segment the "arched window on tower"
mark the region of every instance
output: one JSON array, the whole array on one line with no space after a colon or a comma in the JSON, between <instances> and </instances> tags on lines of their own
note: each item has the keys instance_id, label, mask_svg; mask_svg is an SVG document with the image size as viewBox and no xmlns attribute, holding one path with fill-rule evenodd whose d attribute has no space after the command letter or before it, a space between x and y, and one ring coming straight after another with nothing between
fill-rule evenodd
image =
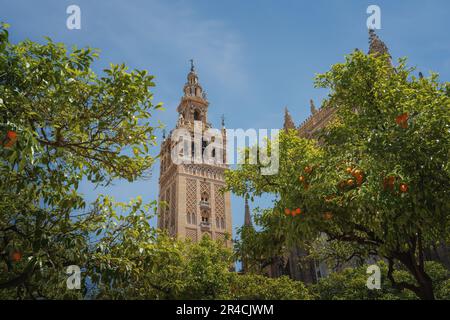
<instances>
[{"instance_id":1,"label":"arched window on tower","mask_svg":"<svg viewBox=\"0 0 450 320\"><path fill-rule=\"evenodd\" d=\"M194 120L196 121L200 121L201 119L200 113L197 109L194 113Z\"/></svg>"},{"instance_id":2,"label":"arched window on tower","mask_svg":"<svg viewBox=\"0 0 450 320\"><path fill-rule=\"evenodd\" d=\"M222 217L220 221L221 227L221 229L225 229L225 221L223 217Z\"/></svg>"},{"instance_id":3,"label":"arched window on tower","mask_svg":"<svg viewBox=\"0 0 450 320\"><path fill-rule=\"evenodd\" d=\"M209 212L205 210L203 210L201 215L202 223L210 224L209 223Z\"/></svg>"},{"instance_id":4,"label":"arched window on tower","mask_svg":"<svg viewBox=\"0 0 450 320\"><path fill-rule=\"evenodd\" d=\"M187 215L187 223L189 224L193 223L191 221L191 215L189 212Z\"/></svg>"}]
</instances>

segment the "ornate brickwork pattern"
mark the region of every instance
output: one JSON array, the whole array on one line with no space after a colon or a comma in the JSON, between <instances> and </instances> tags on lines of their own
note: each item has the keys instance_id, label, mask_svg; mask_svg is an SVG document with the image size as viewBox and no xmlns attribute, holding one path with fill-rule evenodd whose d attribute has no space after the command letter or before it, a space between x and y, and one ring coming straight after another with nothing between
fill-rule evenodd
<instances>
[{"instance_id":1,"label":"ornate brickwork pattern","mask_svg":"<svg viewBox=\"0 0 450 320\"><path fill-rule=\"evenodd\" d=\"M190 220L192 224L196 224L197 210L197 180L195 179L188 179L190 178L186 179L186 214L192 216L187 220L189 221Z\"/></svg>"},{"instance_id":2,"label":"ornate brickwork pattern","mask_svg":"<svg viewBox=\"0 0 450 320\"><path fill-rule=\"evenodd\" d=\"M170 235L175 236L176 234L176 221L175 217L176 209L176 187L174 183L171 188L171 192L170 215L170 225L169 229Z\"/></svg>"},{"instance_id":3,"label":"ornate brickwork pattern","mask_svg":"<svg viewBox=\"0 0 450 320\"><path fill-rule=\"evenodd\" d=\"M215 208L216 223L216 227L223 229L225 228L225 222L224 224L225 218L225 201L223 193L221 191L222 186L215 183L214 188Z\"/></svg>"},{"instance_id":4,"label":"ornate brickwork pattern","mask_svg":"<svg viewBox=\"0 0 450 320\"><path fill-rule=\"evenodd\" d=\"M166 205L164 210L164 214L163 221L164 221L163 226L164 229L168 229L169 225L170 217L171 196L170 191L170 186L166 191L165 202L166 200Z\"/></svg>"},{"instance_id":5,"label":"ornate brickwork pattern","mask_svg":"<svg viewBox=\"0 0 450 320\"><path fill-rule=\"evenodd\" d=\"M208 196L208 198L210 197L211 193L211 187L210 183L202 182L201 181L200 188L200 193L202 196L205 192Z\"/></svg>"},{"instance_id":6,"label":"ornate brickwork pattern","mask_svg":"<svg viewBox=\"0 0 450 320\"><path fill-rule=\"evenodd\" d=\"M216 237L216 241L217 240L225 242L225 233L217 232L215 233Z\"/></svg>"},{"instance_id":7,"label":"ornate brickwork pattern","mask_svg":"<svg viewBox=\"0 0 450 320\"><path fill-rule=\"evenodd\" d=\"M165 210L162 204L165 200L164 196L163 194L160 198L159 209L158 226L158 228L162 228L161 229L165 226L163 226L165 213Z\"/></svg>"},{"instance_id":8,"label":"ornate brickwork pattern","mask_svg":"<svg viewBox=\"0 0 450 320\"><path fill-rule=\"evenodd\" d=\"M197 242L198 241L197 236L197 231L196 229L186 228L186 239L189 239L193 241L193 242Z\"/></svg>"}]
</instances>

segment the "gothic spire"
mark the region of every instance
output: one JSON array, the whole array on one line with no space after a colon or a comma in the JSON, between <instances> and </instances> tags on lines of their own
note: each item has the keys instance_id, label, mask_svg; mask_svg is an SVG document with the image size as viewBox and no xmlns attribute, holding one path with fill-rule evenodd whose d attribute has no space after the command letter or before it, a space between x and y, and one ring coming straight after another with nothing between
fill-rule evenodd
<instances>
[{"instance_id":1,"label":"gothic spire","mask_svg":"<svg viewBox=\"0 0 450 320\"><path fill-rule=\"evenodd\" d=\"M373 54L376 56L385 55L383 54L388 54L390 59L389 49L388 51L388 49L384 42L380 39L373 29L369 29L369 54Z\"/></svg>"},{"instance_id":2,"label":"gothic spire","mask_svg":"<svg viewBox=\"0 0 450 320\"><path fill-rule=\"evenodd\" d=\"M316 106L315 108L314 100L312 99L310 99L310 106L311 114L315 114L317 111Z\"/></svg>"},{"instance_id":3,"label":"gothic spire","mask_svg":"<svg viewBox=\"0 0 450 320\"><path fill-rule=\"evenodd\" d=\"M295 125L289 112L286 106L285 108L284 124L284 128L286 131L290 129L295 129Z\"/></svg>"}]
</instances>

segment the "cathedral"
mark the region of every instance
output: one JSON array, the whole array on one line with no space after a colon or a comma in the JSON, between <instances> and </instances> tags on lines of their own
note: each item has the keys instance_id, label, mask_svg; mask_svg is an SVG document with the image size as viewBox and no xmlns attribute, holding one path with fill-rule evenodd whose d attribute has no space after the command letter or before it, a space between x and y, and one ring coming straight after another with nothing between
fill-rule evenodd
<instances>
[{"instance_id":1,"label":"cathedral","mask_svg":"<svg viewBox=\"0 0 450 320\"><path fill-rule=\"evenodd\" d=\"M187 76L187 81L183 89L183 95L177 108L178 120L176 126L166 138L164 134L160 154L159 200L158 227L166 231L170 236L197 242L205 235L215 240L222 241L227 247L231 247L232 226L231 203L229 192L222 192L225 185L224 172L228 167L226 163L226 152L225 143L222 150L214 150L212 156L223 157L212 163L198 163L194 161L189 161L178 164L172 157L174 148L177 142L173 135L176 130L185 130L194 139L194 132L200 127L202 133L213 127L208 121L208 110L209 104L206 94L201 86L192 60L191 61L191 69ZM195 143L192 141L192 147L188 154L194 158ZM226 137L223 118L221 131L222 137ZM203 152L207 143L202 139L200 148Z\"/></svg>"}]
</instances>

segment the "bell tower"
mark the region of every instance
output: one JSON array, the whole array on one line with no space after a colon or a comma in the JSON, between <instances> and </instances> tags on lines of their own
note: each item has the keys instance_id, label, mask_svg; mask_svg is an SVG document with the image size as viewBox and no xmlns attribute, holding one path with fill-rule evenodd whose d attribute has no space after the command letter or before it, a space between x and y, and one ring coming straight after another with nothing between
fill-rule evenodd
<instances>
[{"instance_id":1,"label":"bell tower","mask_svg":"<svg viewBox=\"0 0 450 320\"><path fill-rule=\"evenodd\" d=\"M175 129L184 130L194 138L195 129L201 128L201 133L213 128L208 121L208 111L209 103L202 87L199 82L192 59L191 65L183 91L183 95L177 108L178 118L176 126L166 138L164 134L161 147L160 158L159 195L158 227L167 231L170 236L189 239L197 243L205 234L213 239L225 242L226 246L231 247L231 240L224 241L228 233L231 239L232 231L231 202L229 193L221 191L225 187L224 172L228 167L226 164L225 129L223 121L220 131L223 138L223 150L213 150L212 155L217 161L205 163L190 162L178 164L172 160L172 152L178 142L173 139ZM202 139L200 150L204 151L207 142ZM194 159L195 144L193 141L191 151Z\"/></svg>"}]
</instances>

